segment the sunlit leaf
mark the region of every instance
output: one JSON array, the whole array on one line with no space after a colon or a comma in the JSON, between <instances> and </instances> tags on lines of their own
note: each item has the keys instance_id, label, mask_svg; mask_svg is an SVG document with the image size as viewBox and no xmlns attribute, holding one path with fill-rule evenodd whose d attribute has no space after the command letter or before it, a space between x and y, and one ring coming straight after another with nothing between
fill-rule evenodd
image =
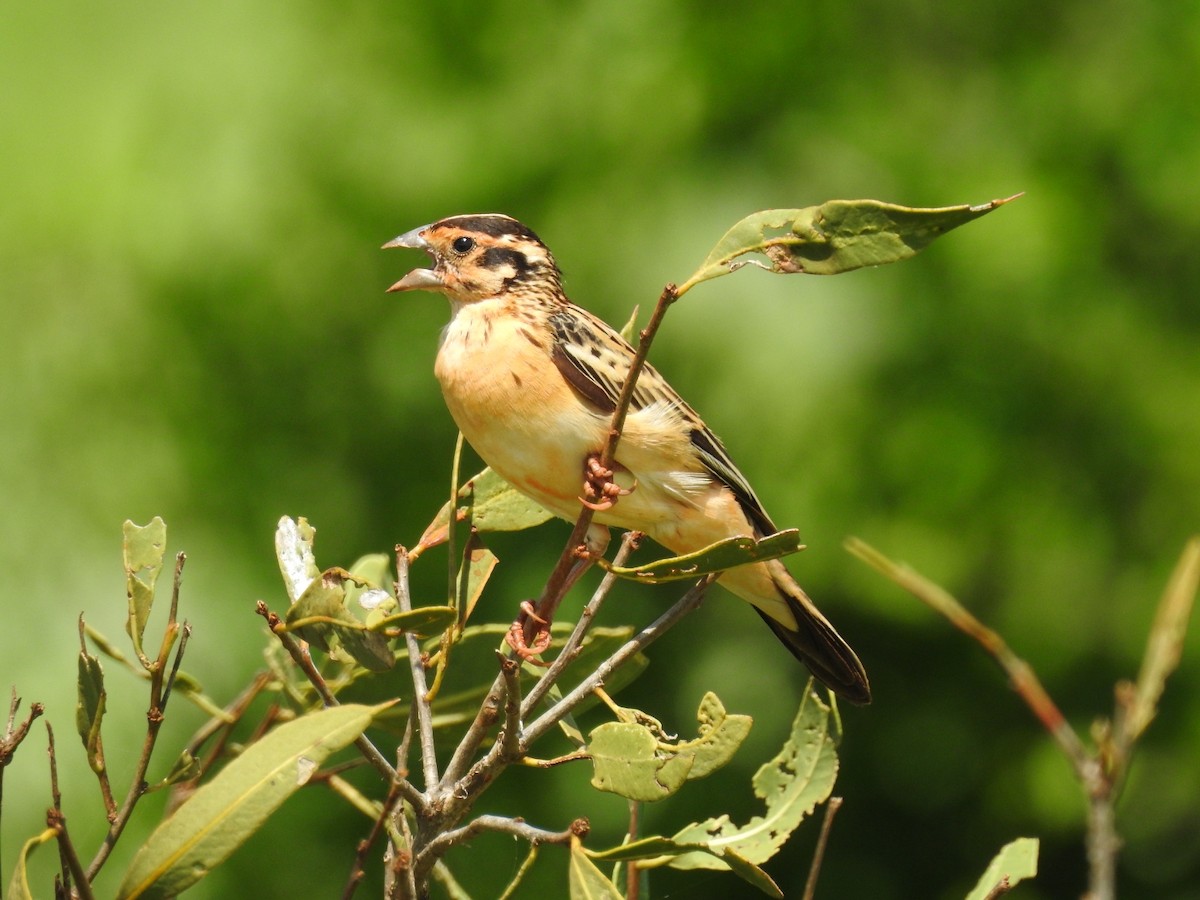
<instances>
[{"instance_id":1,"label":"sunlit leaf","mask_svg":"<svg viewBox=\"0 0 1200 900\"><path fill-rule=\"evenodd\" d=\"M727 713L722 703L715 693L707 692L702 699L697 715L700 726L697 738L677 745L679 750L685 750L693 754L694 762L688 776L690 780L705 777L728 763L749 734L753 721L749 715Z\"/></svg>"},{"instance_id":2,"label":"sunlit leaf","mask_svg":"<svg viewBox=\"0 0 1200 900\"><path fill-rule=\"evenodd\" d=\"M460 567L458 578L458 607L462 611L459 619L460 623L465 623L469 618L498 562L497 558L482 542L477 533L472 532L463 551L463 561Z\"/></svg>"},{"instance_id":3,"label":"sunlit leaf","mask_svg":"<svg viewBox=\"0 0 1200 900\"><path fill-rule=\"evenodd\" d=\"M1018 838L1003 847L993 859L975 887L967 896L966 900L984 900L990 896L996 886L1003 878L1007 878L1010 886L1036 876L1039 847L1039 841L1035 838Z\"/></svg>"},{"instance_id":4,"label":"sunlit leaf","mask_svg":"<svg viewBox=\"0 0 1200 900\"><path fill-rule=\"evenodd\" d=\"M330 754L348 745L362 733L382 707L347 705L323 709L280 726L253 744L198 790L155 830L138 851L124 877L118 896L122 898L171 898L200 880L250 837L283 802L304 783Z\"/></svg>"},{"instance_id":5,"label":"sunlit leaf","mask_svg":"<svg viewBox=\"0 0 1200 900\"><path fill-rule=\"evenodd\" d=\"M458 497L468 501L455 509L455 521L464 521L469 518L473 527L480 532L524 530L541 524L553 518L552 514L518 491L490 468L485 468L459 488ZM447 541L451 505L447 503L441 509L418 542L420 549L428 549Z\"/></svg>"},{"instance_id":6,"label":"sunlit leaf","mask_svg":"<svg viewBox=\"0 0 1200 900\"><path fill-rule=\"evenodd\" d=\"M359 664L372 671L386 671L394 666L395 658L386 638L377 632L370 631L346 609L345 583L354 576L342 569L331 568L312 581L296 602L289 607L285 621L313 645L328 650L327 633L336 634L343 648Z\"/></svg>"},{"instance_id":7,"label":"sunlit leaf","mask_svg":"<svg viewBox=\"0 0 1200 900\"><path fill-rule=\"evenodd\" d=\"M679 844L702 843L710 850L706 853L691 853L643 862L643 867L666 865L678 868L726 868L730 865L719 858L729 850L753 865L760 865L773 856L816 805L829 797L836 777L838 765L834 742L830 734L830 710L811 690L806 693L793 725L790 737L779 754L759 769L753 780L754 793L767 805L764 815L754 817L744 825L735 824L725 815L687 826L672 837Z\"/></svg>"},{"instance_id":8,"label":"sunlit leaf","mask_svg":"<svg viewBox=\"0 0 1200 900\"><path fill-rule=\"evenodd\" d=\"M32 900L33 895L28 882L27 866L28 858L36 848L43 844L56 839L57 831L52 828L46 828L42 833L27 840L19 852L14 871L4 896L8 900Z\"/></svg>"},{"instance_id":9,"label":"sunlit leaf","mask_svg":"<svg viewBox=\"0 0 1200 900\"><path fill-rule=\"evenodd\" d=\"M611 849L597 852L587 851L590 859L608 862L623 862L653 859L659 866L672 858L695 853L711 855L718 862L714 867L728 868L744 880L768 896L783 899L783 894L779 887L764 870L729 849L722 850L704 843L684 843L662 836L653 836L623 844Z\"/></svg>"},{"instance_id":10,"label":"sunlit leaf","mask_svg":"<svg viewBox=\"0 0 1200 900\"><path fill-rule=\"evenodd\" d=\"M289 517L282 517L278 523L275 539L277 558L289 600L294 603L320 574L313 553L315 530L304 517L294 520Z\"/></svg>"},{"instance_id":11,"label":"sunlit leaf","mask_svg":"<svg viewBox=\"0 0 1200 900\"><path fill-rule=\"evenodd\" d=\"M741 565L782 557L804 549L797 530L790 529L758 539L747 536L729 538L688 554L659 560L632 567L607 565L607 569L620 577L654 584L696 578L710 573L723 571Z\"/></svg>"},{"instance_id":12,"label":"sunlit leaf","mask_svg":"<svg viewBox=\"0 0 1200 900\"><path fill-rule=\"evenodd\" d=\"M835 274L862 267L895 262L911 257L941 235L985 214L1016 197L1011 197L978 205L923 209L910 208L873 200L833 200L814 207L760 211L741 220L722 237L701 266L680 288L680 294L698 282L725 275L749 263L776 273Z\"/></svg>"},{"instance_id":13,"label":"sunlit leaf","mask_svg":"<svg viewBox=\"0 0 1200 900\"><path fill-rule=\"evenodd\" d=\"M371 623L369 627L373 632L394 629L405 632L411 632L422 636L426 636L443 631L456 621L457 612L452 606L424 606L405 612L389 615Z\"/></svg>"},{"instance_id":14,"label":"sunlit leaf","mask_svg":"<svg viewBox=\"0 0 1200 900\"><path fill-rule=\"evenodd\" d=\"M652 802L668 797L682 786L694 761L693 753L664 751L652 731L641 724L629 722L607 722L590 732L587 749L592 759L594 772L591 782L595 788L637 801Z\"/></svg>"},{"instance_id":15,"label":"sunlit leaf","mask_svg":"<svg viewBox=\"0 0 1200 900\"><path fill-rule=\"evenodd\" d=\"M622 900L622 894L605 874L589 859L578 839L572 839L569 860L569 900Z\"/></svg>"},{"instance_id":16,"label":"sunlit leaf","mask_svg":"<svg viewBox=\"0 0 1200 900\"><path fill-rule=\"evenodd\" d=\"M128 520L123 524L123 550L128 602L128 614L126 629L132 639L137 656L146 664L146 660L142 648L142 640L153 602L156 583L162 569L166 542L166 525L161 518L155 517L147 526L139 526Z\"/></svg>"}]
</instances>

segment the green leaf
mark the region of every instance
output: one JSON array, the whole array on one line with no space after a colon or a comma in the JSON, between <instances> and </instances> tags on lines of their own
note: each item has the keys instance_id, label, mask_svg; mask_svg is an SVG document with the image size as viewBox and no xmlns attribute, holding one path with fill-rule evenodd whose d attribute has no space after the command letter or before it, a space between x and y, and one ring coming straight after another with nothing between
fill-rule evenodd
<instances>
[{"instance_id":1,"label":"green leaf","mask_svg":"<svg viewBox=\"0 0 1200 900\"><path fill-rule=\"evenodd\" d=\"M572 840L569 861L569 900L622 900L622 894L611 881L589 858L578 840Z\"/></svg>"},{"instance_id":2,"label":"green leaf","mask_svg":"<svg viewBox=\"0 0 1200 900\"><path fill-rule=\"evenodd\" d=\"M394 666L395 658L386 638L380 634L369 630L345 608L345 583L354 578L347 571L335 567L321 573L320 577L312 581L288 611L286 621L290 628L295 628L306 640L328 651L327 633L336 634L343 648L358 663L371 671L386 671Z\"/></svg>"},{"instance_id":3,"label":"green leaf","mask_svg":"<svg viewBox=\"0 0 1200 900\"><path fill-rule=\"evenodd\" d=\"M635 337L637 319L639 314L639 306L635 304L630 317L625 324L619 331L620 336L630 344L635 344L634 335Z\"/></svg>"},{"instance_id":4,"label":"green leaf","mask_svg":"<svg viewBox=\"0 0 1200 900\"><path fill-rule=\"evenodd\" d=\"M689 780L705 777L728 763L749 734L754 719L747 715L727 713L722 703L715 693L707 692L702 699L697 715L700 725L698 739L676 745L679 750L690 752L694 755L694 762L688 776Z\"/></svg>"},{"instance_id":5,"label":"green leaf","mask_svg":"<svg viewBox=\"0 0 1200 900\"><path fill-rule=\"evenodd\" d=\"M482 542L477 532L473 530L463 550L463 560L459 570L457 582L458 589L457 606L462 611L459 621L464 624L469 618L498 562L497 558Z\"/></svg>"},{"instance_id":6,"label":"green leaf","mask_svg":"<svg viewBox=\"0 0 1200 900\"><path fill-rule=\"evenodd\" d=\"M457 611L451 606L426 606L384 617L372 622L369 626L371 631L379 631L397 629L403 632L411 632L421 635L429 635L443 631L457 620Z\"/></svg>"},{"instance_id":7,"label":"green leaf","mask_svg":"<svg viewBox=\"0 0 1200 900\"><path fill-rule=\"evenodd\" d=\"M292 793L304 784L329 755L353 742L383 708L348 705L324 709L279 726L235 758L210 782L202 786L165 821L159 825L135 855L117 895L121 898L171 898L199 881L248 839Z\"/></svg>"},{"instance_id":8,"label":"green leaf","mask_svg":"<svg viewBox=\"0 0 1200 900\"><path fill-rule=\"evenodd\" d=\"M975 887L965 900L985 900L1001 880L1007 878L1011 887L1023 880L1035 877L1037 873L1037 862L1039 850L1039 841L1035 838L1018 838L1003 847L993 859Z\"/></svg>"},{"instance_id":9,"label":"green leaf","mask_svg":"<svg viewBox=\"0 0 1200 900\"><path fill-rule=\"evenodd\" d=\"M926 209L910 208L873 200L833 200L814 207L760 211L741 220L725 234L710 253L702 265L680 288L679 295L701 281L725 275L749 263L776 273L836 274L862 267L896 262L913 256L939 236L1016 198L1019 195L978 205ZM742 258L751 253L763 255L767 260Z\"/></svg>"},{"instance_id":10,"label":"green leaf","mask_svg":"<svg viewBox=\"0 0 1200 900\"><path fill-rule=\"evenodd\" d=\"M139 526L128 520L123 524L123 550L128 602L128 614L126 629L133 642L136 654L145 666L150 665L142 650L142 640L153 602L156 583L162 569L166 538L166 526L161 518L155 517L147 526Z\"/></svg>"},{"instance_id":11,"label":"green leaf","mask_svg":"<svg viewBox=\"0 0 1200 900\"><path fill-rule=\"evenodd\" d=\"M106 693L102 666L97 658L82 648L78 658L76 727L85 748L89 766L98 774L105 770L101 739L101 726L106 706Z\"/></svg>"},{"instance_id":12,"label":"green leaf","mask_svg":"<svg viewBox=\"0 0 1200 900\"><path fill-rule=\"evenodd\" d=\"M599 790L614 793L635 801L653 802L671 795L683 785L694 762L692 753L664 752L654 733L643 725L630 722L607 722L590 732L587 749L592 759L594 773L590 783Z\"/></svg>"},{"instance_id":13,"label":"green leaf","mask_svg":"<svg viewBox=\"0 0 1200 900\"><path fill-rule=\"evenodd\" d=\"M1181 657L1186 632L1200 581L1200 536L1191 539L1185 547L1161 599L1147 642L1145 653L1124 725L1129 741L1134 741L1142 734L1157 714L1157 705L1165 687L1166 680L1177 667Z\"/></svg>"},{"instance_id":14,"label":"green leaf","mask_svg":"<svg viewBox=\"0 0 1200 900\"><path fill-rule=\"evenodd\" d=\"M303 516L296 521L289 517L282 517L278 523L275 540L277 558L290 602L295 603L309 586L320 574L312 549L316 531Z\"/></svg>"},{"instance_id":15,"label":"green leaf","mask_svg":"<svg viewBox=\"0 0 1200 900\"><path fill-rule=\"evenodd\" d=\"M490 468L485 468L459 488L458 496L469 501L455 510L455 521L470 520L473 527L480 532L499 531L518 531L537 526L553 518L552 514L517 490ZM439 545L447 540L450 516L450 503L442 507L418 542L418 547L424 550Z\"/></svg>"},{"instance_id":16,"label":"green leaf","mask_svg":"<svg viewBox=\"0 0 1200 900\"><path fill-rule=\"evenodd\" d=\"M695 853L708 854L718 861L716 867L727 867L744 880L769 896L779 898L784 896L778 886L764 870L729 849L721 850L704 843L680 843L670 838L653 836L624 844L608 850L596 852L588 851L590 859L608 862L624 862L648 859L656 860L656 865L661 865L669 858Z\"/></svg>"},{"instance_id":17,"label":"green leaf","mask_svg":"<svg viewBox=\"0 0 1200 900\"><path fill-rule=\"evenodd\" d=\"M659 560L633 567L606 565L607 570L620 577L655 584L678 580L693 579L715 572L721 572L740 565L782 557L806 549L800 542L797 529L789 529L759 539L743 536L729 538L688 554Z\"/></svg>"},{"instance_id":18,"label":"green leaf","mask_svg":"<svg viewBox=\"0 0 1200 900\"><path fill-rule=\"evenodd\" d=\"M4 897L10 900L32 900L33 895L28 882L27 865L28 858L37 847L57 838L58 832L53 828L46 828L44 831L26 841L20 850L15 868Z\"/></svg>"},{"instance_id":19,"label":"green leaf","mask_svg":"<svg viewBox=\"0 0 1200 900\"><path fill-rule=\"evenodd\" d=\"M746 825L736 825L726 815L684 827L672 838L679 843L703 843L717 855L690 853L668 859L643 863L644 867L667 864L677 868L724 868L728 865L717 858L730 850L750 863L760 865L774 855L815 806L829 797L836 777L838 765L834 742L830 734L830 709L809 689L802 702L788 740L778 755L759 769L753 780L754 793L767 804L765 815L753 817Z\"/></svg>"}]
</instances>

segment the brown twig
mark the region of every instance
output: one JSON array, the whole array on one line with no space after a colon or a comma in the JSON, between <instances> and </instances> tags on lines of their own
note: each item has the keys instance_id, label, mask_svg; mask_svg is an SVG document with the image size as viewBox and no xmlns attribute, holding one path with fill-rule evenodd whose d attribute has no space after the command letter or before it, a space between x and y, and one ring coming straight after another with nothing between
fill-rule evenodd
<instances>
[{"instance_id":1,"label":"brown twig","mask_svg":"<svg viewBox=\"0 0 1200 900\"><path fill-rule=\"evenodd\" d=\"M420 644L416 636L410 632L406 632L405 637L414 692L412 704L416 712L417 728L426 792L432 790L438 783L439 777L432 723L432 714ZM396 593L399 610L403 613L412 611L412 605L409 587L407 550L398 544L395 549L396 557Z\"/></svg>"},{"instance_id":2,"label":"brown twig","mask_svg":"<svg viewBox=\"0 0 1200 900\"><path fill-rule=\"evenodd\" d=\"M0 740L0 814L3 810L3 791L5 770L12 759L18 746L23 742L33 722L44 713L44 706L40 703L32 703L26 719L17 725L16 718L21 703L15 685L11 687L9 712L4 733ZM0 872L5 871L0 866Z\"/></svg>"},{"instance_id":3,"label":"brown twig","mask_svg":"<svg viewBox=\"0 0 1200 900\"><path fill-rule=\"evenodd\" d=\"M814 900L817 883L834 818L843 804L843 797L831 796L827 802L825 813L802 896L802 900Z\"/></svg>"},{"instance_id":4,"label":"brown twig","mask_svg":"<svg viewBox=\"0 0 1200 900\"><path fill-rule=\"evenodd\" d=\"M81 900L94 900L90 882L68 833L66 816L62 813L61 794L58 782L56 756L53 729L47 721L48 749L51 783L52 807L47 813L47 825L55 831L61 866L63 884L69 896L77 897ZM74 890L68 888L73 882Z\"/></svg>"},{"instance_id":5,"label":"brown twig","mask_svg":"<svg viewBox=\"0 0 1200 900\"><path fill-rule=\"evenodd\" d=\"M342 895L342 900L350 900L365 874L366 859L369 852L381 833L386 829L386 823L397 804L401 803L403 798L395 781L393 782L379 814L374 820L371 830L366 838L359 842L352 869Z\"/></svg>"}]
</instances>

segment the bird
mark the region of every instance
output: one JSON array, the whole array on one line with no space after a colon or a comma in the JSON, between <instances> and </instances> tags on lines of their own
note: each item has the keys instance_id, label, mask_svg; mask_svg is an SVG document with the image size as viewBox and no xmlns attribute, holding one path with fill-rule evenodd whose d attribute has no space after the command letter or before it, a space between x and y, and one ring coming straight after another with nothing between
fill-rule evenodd
<instances>
[{"instance_id":1,"label":"bird","mask_svg":"<svg viewBox=\"0 0 1200 900\"><path fill-rule=\"evenodd\" d=\"M516 489L560 518L575 522L581 510L580 484L608 476L607 487L585 489L596 512L585 543L592 554L603 554L609 526L642 532L669 550L682 555L734 536L762 537L778 530L719 438L649 363L639 375L610 472L601 470L598 461L623 384L636 354L632 346L604 321L568 299L555 257L533 230L508 215L489 213L452 216L405 232L382 246L426 251L432 266L414 269L388 288L388 292L426 291L445 295L452 314L441 335L434 368L448 409L466 440L486 463ZM779 559L746 564L723 572L717 582L753 606L784 646L836 695L856 704L870 703L871 691L864 665Z\"/></svg>"}]
</instances>

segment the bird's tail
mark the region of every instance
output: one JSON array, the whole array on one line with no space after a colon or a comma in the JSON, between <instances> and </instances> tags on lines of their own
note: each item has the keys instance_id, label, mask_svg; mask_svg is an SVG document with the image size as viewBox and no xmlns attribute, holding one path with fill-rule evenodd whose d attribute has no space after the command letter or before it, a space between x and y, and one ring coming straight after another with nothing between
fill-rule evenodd
<instances>
[{"instance_id":1,"label":"bird's tail","mask_svg":"<svg viewBox=\"0 0 1200 900\"><path fill-rule=\"evenodd\" d=\"M765 564L778 597L764 603L762 596L753 596L740 589L739 579L729 577L740 571L735 568L722 581L728 588L752 604L775 634L794 656L806 665L815 677L842 698L859 705L871 703L871 692L867 673L855 652L817 608L784 566L777 561ZM784 618L793 618L796 628L789 627ZM778 615L783 612L779 600L791 616ZM758 566L748 566L744 569L754 569Z\"/></svg>"}]
</instances>

